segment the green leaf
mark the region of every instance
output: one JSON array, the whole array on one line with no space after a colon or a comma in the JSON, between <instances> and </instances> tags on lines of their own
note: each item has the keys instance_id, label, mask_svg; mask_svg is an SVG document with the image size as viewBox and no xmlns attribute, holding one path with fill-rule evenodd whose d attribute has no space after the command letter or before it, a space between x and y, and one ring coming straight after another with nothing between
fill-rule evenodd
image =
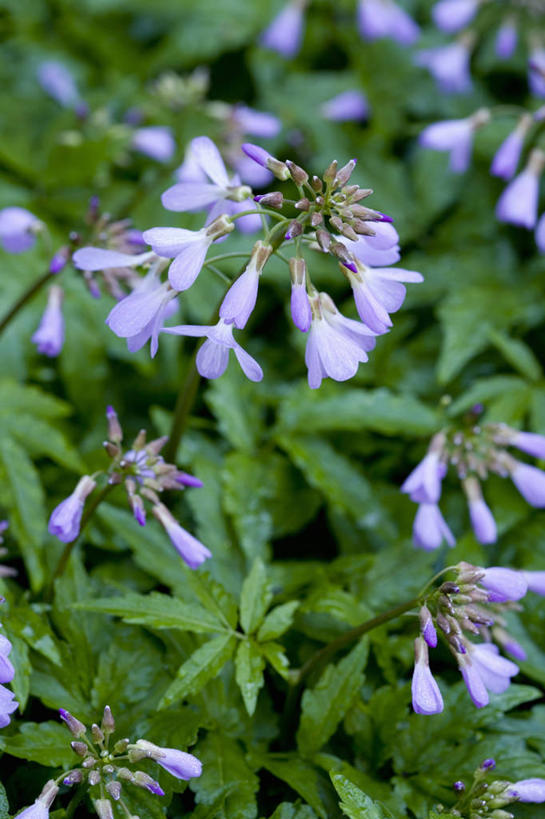
<instances>
[{"instance_id":1,"label":"green leaf","mask_svg":"<svg viewBox=\"0 0 545 819\"><path fill-rule=\"evenodd\" d=\"M265 664L264 660L257 646L252 640L248 639L243 641L239 644L235 659L235 678L241 692L247 712L250 716L254 713L257 702L259 691L264 684L264 680L263 671Z\"/></svg>"},{"instance_id":2,"label":"green leaf","mask_svg":"<svg viewBox=\"0 0 545 819\"><path fill-rule=\"evenodd\" d=\"M71 410L69 404L34 386L23 386L10 379L0 380L0 393L2 397L1 413L12 415L22 414L30 412L42 419L57 419L65 417L70 414Z\"/></svg>"},{"instance_id":3,"label":"green leaf","mask_svg":"<svg viewBox=\"0 0 545 819\"><path fill-rule=\"evenodd\" d=\"M159 704L159 708L163 709L188 696L199 691L208 681L216 677L225 664L231 657L237 644L236 638L232 635L226 634L214 638L206 642L194 652L188 660L180 666L175 680L168 688Z\"/></svg>"},{"instance_id":4,"label":"green leaf","mask_svg":"<svg viewBox=\"0 0 545 819\"><path fill-rule=\"evenodd\" d=\"M341 774L333 773L331 777L332 782L338 794L341 798L340 808L349 819L387 819L387 815L380 806L362 791L347 778Z\"/></svg>"},{"instance_id":5,"label":"green leaf","mask_svg":"<svg viewBox=\"0 0 545 819\"><path fill-rule=\"evenodd\" d=\"M210 806L222 805L222 811L211 814L209 819L255 819L257 812L255 801L255 794L259 785L259 780L247 762L241 745L234 739L226 735L218 728L208 734L205 740L198 745L193 751L203 764L203 772L201 778L190 780L190 788L195 792L197 805ZM199 816L208 816L205 812Z\"/></svg>"},{"instance_id":6,"label":"green leaf","mask_svg":"<svg viewBox=\"0 0 545 819\"><path fill-rule=\"evenodd\" d=\"M260 627L257 636L258 642L263 642L274 639L282 635L291 626L295 612L300 604L299 601L291 601L275 607L268 613Z\"/></svg>"},{"instance_id":7,"label":"green leaf","mask_svg":"<svg viewBox=\"0 0 545 819\"><path fill-rule=\"evenodd\" d=\"M263 621L267 609L272 598L269 588L265 566L260 558L256 558L250 572L243 582L240 601L240 622L245 634L253 634Z\"/></svg>"},{"instance_id":8,"label":"green leaf","mask_svg":"<svg viewBox=\"0 0 545 819\"><path fill-rule=\"evenodd\" d=\"M224 481L224 493L223 500L225 509L232 517L241 548L250 561L257 556L266 558L268 545L272 535L272 517L266 501L272 494L267 474L267 463L260 458L241 452L234 452L227 456L223 473Z\"/></svg>"},{"instance_id":9,"label":"green leaf","mask_svg":"<svg viewBox=\"0 0 545 819\"><path fill-rule=\"evenodd\" d=\"M0 819L9 819L10 814L8 801L4 786L0 782Z\"/></svg>"},{"instance_id":10,"label":"green leaf","mask_svg":"<svg viewBox=\"0 0 545 819\"><path fill-rule=\"evenodd\" d=\"M321 748L333 734L350 707L364 680L363 669L366 663L368 654L368 639L364 638L337 664L328 665L314 688L306 690L303 695L301 720L297 734L298 747L304 756L310 756Z\"/></svg>"},{"instance_id":11,"label":"green leaf","mask_svg":"<svg viewBox=\"0 0 545 819\"><path fill-rule=\"evenodd\" d=\"M309 805L300 805L291 803L283 802L276 809L269 819L315 819L316 814Z\"/></svg>"},{"instance_id":12,"label":"green leaf","mask_svg":"<svg viewBox=\"0 0 545 819\"><path fill-rule=\"evenodd\" d=\"M289 679L289 661L285 653L284 647L280 644L275 642L269 641L258 645L259 650L265 658L277 672L281 676L285 679Z\"/></svg>"},{"instance_id":13,"label":"green leaf","mask_svg":"<svg viewBox=\"0 0 545 819\"><path fill-rule=\"evenodd\" d=\"M261 432L262 420L262 411L258 403L255 399L255 388L245 377L240 368L228 368L222 378L210 381L206 394L206 400L218 420L219 431L231 444L235 448L240 451L254 452Z\"/></svg>"},{"instance_id":14,"label":"green leaf","mask_svg":"<svg viewBox=\"0 0 545 819\"><path fill-rule=\"evenodd\" d=\"M505 333L497 330L492 330L489 337L491 341L502 354L509 363L524 376L533 381L539 380L542 376L542 369L540 364L533 352L527 344L520 339L512 338Z\"/></svg>"},{"instance_id":15,"label":"green leaf","mask_svg":"<svg viewBox=\"0 0 545 819\"><path fill-rule=\"evenodd\" d=\"M275 776L285 782L307 802L321 819L326 819L326 811L318 789L318 776L316 768L296 755L290 755L286 760L268 756L261 760L264 767Z\"/></svg>"},{"instance_id":16,"label":"green leaf","mask_svg":"<svg viewBox=\"0 0 545 819\"><path fill-rule=\"evenodd\" d=\"M76 449L72 446L63 433L50 424L35 415L23 413L18 413L5 418L1 416L1 422L6 430L34 457L39 456L47 456L56 462L70 470L80 473L84 472L85 466Z\"/></svg>"},{"instance_id":17,"label":"green leaf","mask_svg":"<svg viewBox=\"0 0 545 819\"><path fill-rule=\"evenodd\" d=\"M66 726L50 721L39 723L28 722L21 725L20 733L8 737L4 733L0 734L0 749L16 757L50 767L74 765L77 758L69 744L72 738Z\"/></svg>"}]
</instances>

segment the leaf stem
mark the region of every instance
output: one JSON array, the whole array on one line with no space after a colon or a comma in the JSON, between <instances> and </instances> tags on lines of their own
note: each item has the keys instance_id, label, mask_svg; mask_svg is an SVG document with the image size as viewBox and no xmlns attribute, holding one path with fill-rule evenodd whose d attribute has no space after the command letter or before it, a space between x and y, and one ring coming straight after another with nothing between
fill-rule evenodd
<instances>
[{"instance_id":1,"label":"leaf stem","mask_svg":"<svg viewBox=\"0 0 545 819\"><path fill-rule=\"evenodd\" d=\"M59 274L51 273L49 270L33 282L28 288L11 307L0 321L0 335L12 320L34 295L39 292L46 283L52 278Z\"/></svg>"},{"instance_id":2,"label":"leaf stem","mask_svg":"<svg viewBox=\"0 0 545 819\"><path fill-rule=\"evenodd\" d=\"M187 372L186 377L182 384L177 396L169 437L165 450L164 455L166 462L171 463L175 461L179 444L188 422L190 412L196 397L201 377L197 369L196 363L196 359L200 344L196 348Z\"/></svg>"}]
</instances>

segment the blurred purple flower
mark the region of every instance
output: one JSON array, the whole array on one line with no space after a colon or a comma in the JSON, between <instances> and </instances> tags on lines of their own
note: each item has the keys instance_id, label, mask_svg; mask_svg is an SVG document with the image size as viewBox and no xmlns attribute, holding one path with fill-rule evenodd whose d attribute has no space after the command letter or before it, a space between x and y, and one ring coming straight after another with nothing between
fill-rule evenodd
<instances>
[{"instance_id":1,"label":"blurred purple flower","mask_svg":"<svg viewBox=\"0 0 545 819\"><path fill-rule=\"evenodd\" d=\"M477 11L479 4L479 0L441 0L432 7L432 16L434 21L438 28L445 32L450 33L456 32L467 25L474 17Z\"/></svg>"},{"instance_id":2,"label":"blurred purple flower","mask_svg":"<svg viewBox=\"0 0 545 819\"><path fill-rule=\"evenodd\" d=\"M436 81L440 89L446 93L464 93L469 91L472 86L469 68L470 58L470 50L468 41L461 39L453 43L446 45L419 51L415 56L415 63L428 69Z\"/></svg>"},{"instance_id":3,"label":"blurred purple flower","mask_svg":"<svg viewBox=\"0 0 545 819\"><path fill-rule=\"evenodd\" d=\"M439 501L441 493L441 481L444 475L444 471L441 467L440 459L441 451L429 451L422 460L409 475L405 480L401 487L401 492L405 493L410 495L411 499L421 503L435 504Z\"/></svg>"},{"instance_id":4,"label":"blurred purple flower","mask_svg":"<svg viewBox=\"0 0 545 819\"><path fill-rule=\"evenodd\" d=\"M520 120L515 128L501 144L494 157L491 166L491 173L506 180L511 179L515 174L521 154L526 135L532 123L532 117L526 114Z\"/></svg>"},{"instance_id":5,"label":"blurred purple flower","mask_svg":"<svg viewBox=\"0 0 545 819\"><path fill-rule=\"evenodd\" d=\"M163 126L148 126L136 129L133 133L131 143L131 148L136 151L162 163L168 163L173 157L176 150L176 145L172 131L169 127Z\"/></svg>"},{"instance_id":6,"label":"blurred purple flower","mask_svg":"<svg viewBox=\"0 0 545 819\"><path fill-rule=\"evenodd\" d=\"M64 341L64 320L62 312L63 292L62 288L58 285L54 285L49 288L47 305L41 319L38 327L30 339L37 347L38 352L49 357L54 357L58 356L62 349Z\"/></svg>"},{"instance_id":7,"label":"blurred purple flower","mask_svg":"<svg viewBox=\"0 0 545 819\"><path fill-rule=\"evenodd\" d=\"M419 37L420 29L410 16L399 6L391 0L359 0L357 13L359 32L363 39L370 40L386 37L392 39L405 46L412 45Z\"/></svg>"},{"instance_id":8,"label":"blurred purple flower","mask_svg":"<svg viewBox=\"0 0 545 819\"><path fill-rule=\"evenodd\" d=\"M545 48L540 46L533 49L530 55L528 66L528 80L531 93L540 98L545 98Z\"/></svg>"},{"instance_id":9,"label":"blurred purple flower","mask_svg":"<svg viewBox=\"0 0 545 819\"><path fill-rule=\"evenodd\" d=\"M443 517L437 504L433 503L420 503L413 524L413 537L414 545L427 551L431 551L439 548L444 540L452 548L455 544L455 538Z\"/></svg>"},{"instance_id":10,"label":"blurred purple flower","mask_svg":"<svg viewBox=\"0 0 545 819\"><path fill-rule=\"evenodd\" d=\"M340 122L365 120L369 114L369 106L366 97L361 91L353 89L345 91L328 100L321 105L320 110L323 117L330 120Z\"/></svg>"},{"instance_id":11,"label":"blurred purple flower","mask_svg":"<svg viewBox=\"0 0 545 819\"><path fill-rule=\"evenodd\" d=\"M524 597L528 589L528 585L523 572L513 570L502 567L491 567L484 570L484 575L479 582L488 592L490 602L496 602L515 601Z\"/></svg>"},{"instance_id":12,"label":"blurred purple flower","mask_svg":"<svg viewBox=\"0 0 545 819\"><path fill-rule=\"evenodd\" d=\"M20 253L32 248L36 240L36 231L40 228L41 224L40 220L27 210L16 206L0 209L0 242L6 252L13 253Z\"/></svg>"},{"instance_id":13,"label":"blurred purple flower","mask_svg":"<svg viewBox=\"0 0 545 819\"><path fill-rule=\"evenodd\" d=\"M462 119L450 120L434 123L426 127L419 135L419 142L422 147L439 151L450 151L449 167L455 173L464 173L470 165L475 128L472 117Z\"/></svg>"},{"instance_id":14,"label":"blurred purple flower","mask_svg":"<svg viewBox=\"0 0 545 819\"><path fill-rule=\"evenodd\" d=\"M538 149L534 149L531 153L527 164L523 171L514 178L505 189L499 199L496 208L496 216L501 221L531 229L535 227L537 219L539 188L539 180L545 164L545 153Z\"/></svg>"},{"instance_id":15,"label":"blurred purple flower","mask_svg":"<svg viewBox=\"0 0 545 819\"><path fill-rule=\"evenodd\" d=\"M510 476L519 491L528 503L537 508L545 508L545 472L533 466L520 462L516 461L510 472Z\"/></svg>"},{"instance_id":16,"label":"blurred purple flower","mask_svg":"<svg viewBox=\"0 0 545 819\"><path fill-rule=\"evenodd\" d=\"M286 4L261 35L260 42L262 46L278 53L285 58L292 58L300 51L303 35L305 0L290 0Z\"/></svg>"},{"instance_id":17,"label":"blurred purple flower","mask_svg":"<svg viewBox=\"0 0 545 819\"><path fill-rule=\"evenodd\" d=\"M495 51L497 56L501 59L506 59L510 58L516 49L518 35L515 22L511 18L504 20L497 33L495 43Z\"/></svg>"},{"instance_id":18,"label":"blurred purple flower","mask_svg":"<svg viewBox=\"0 0 545 819\"><path fill-rule=\"evenodd\" d=\"M516 797L520 802L527 803L540 803L545 802L545 779L537 778L531 778L519 781L514 783L507 788L507 796Z\"/></svg>"},{"instance_id":19,"label":"blurred purple flower","mask_svg":"<svg viewBox=\"0 0 545 819\"><path fill-rule=\"evenodd\" d=\"M55 60L48 60L43 62L38 66L37 75L38 81L44 91L62 106L66 108L74 108L80 104L80 97L74 79L72 75L65 65Z\"/></svg>"},{"instance_id":20,"label":"blurred purple flower","mask_svg":"<svg viewBox=\"0 0 545 819\"><path fill-rule=\"evenodd\" d=\"M538 249L541 253L545 253L545 213L543 213L539 219L536 227L535 234L535 239Z\"/></svg>"},{"instance_id":21,"label":"blurred purple flower","mask_svg":"<svg viewBox=\"0 0 545 819\"><path fill-rule=\"evenodd\" d=\"M469 512L471 523L475 536L480 543L485 544L495 543L497 539L497 529L495 520L489 507L481 496L473 499L468 499Z\"/></svg>"}]
</instances>

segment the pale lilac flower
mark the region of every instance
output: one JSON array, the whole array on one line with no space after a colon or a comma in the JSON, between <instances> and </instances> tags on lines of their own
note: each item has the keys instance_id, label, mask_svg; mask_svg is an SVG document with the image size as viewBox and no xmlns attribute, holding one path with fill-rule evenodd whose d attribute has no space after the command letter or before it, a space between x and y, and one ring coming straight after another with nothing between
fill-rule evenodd
<instances>
[{"instance_id":1,"label":"pale lilac flower","mask_svg":"<svg viewBox=\"0 0 545 819\"><path fill-rule=\"evenodd\" d=\"M371 268L356 260L357 273L345 266L345 273L352 288L358 313L362 321L375 333L382 334L388 331L392 324L389 314L398 311L402 305L406 295L406 289L403 282L419 283L423 281L423 277L420 273L399 268Z\"/></svg>"},{"instance_id":2,"label":"pale lilac flower","mask_svg":"<svg viewBox=\"0 0 545 819\"><path fill-rule=\"evenodd\" d=\"M1 685L0 686L0 728L6 727L10 722L10 716L18 707L18 702L15 700L14 695L10 690Z\"/></svg>"},{"instance_id":3,"label":"pale lilac flower","mask_svg":"<svg viewBox=\"0 0 545 819\"><path fill-rule=\"evenodd\" d=\"M8 683L12 681L15 675L14 667L8 657L9 653L11 652L12 646L11 642L7 638L0 634L0 683Z\"/></svg>"},{"instance_id":4,"label":"pale lilac flower","mask_svg":"<svg viewBox=\"0 0 545 819\"><path fill-rule=\"evenodd\" d=\"M212 557L212 553L198 540L179 525L170 512L163 504L159 503L154 505L152 510L154 515L164 527L171 540L175 548L189 568L196 569L207 559Z\"/></svg>"},{"instance_id":5,"label":"pale lilac flower","mask_svg":"<svg viewBox=\"0 0 545 819\"><path fill-rule=\"evenodd\" d=\"M50 780L44 787L40 795L33 804L17 814L17 819L48 819L50 808L59 790L54 780Z\"/></svg>"},{"instance_id":6,"label":"pale lilac flower","mask_svg":"<svg viewBox=\"0 0 545 819\"><path fill-rule=\"evenodd\" d=\"M360 35L367 40L372 40L384 37L390 38L403 45L410 46L418 39L420 31L419 27L403 9L391 0L359 0L357 14Z\"/></svg>"},{"instance_id":7,"label":"pale lilac flower","mask_svg":"<svg viewBox=\"0 0 545 819\"><path fill-rule=\"evenodd\" d=\"M508 19L503 22L498 31L495 42L495 51L497 56L501 59L507 59L511 57L516 48L518 35L516 25L512 19Z\"/></svg>"},{"instance_id":8,"label":"pale lilac flower","mask_svg":"<svg viewBox=\"0 0 545 819\"><path fill-rule=\"evenodd\" d=\"M541 47L537 47L531 52L529 60L528 79L531 93L536 96L541 98L545 98L545 48Z\"/></svg>"},{"instance_id":9,"label":"pale lilac flower","mask_svg":"<svg viewBox=\"0 0 545 819\"><path fill-rule=\"evenodd\" d=\"M200 776L202 772L202 763L194 755L171 748L166 748L157 746L152 743L145 740L138 740L135 744L136 748L146 752L146 756L154 760L173 776L179 779L186 780Z\"/></svg>"},{"instance_id":10,"label":"pale lilac flower","mask_svg":"<svg viewBox=\"0 0 545 819\"><path fill-rule=\"evenodd\" d=\"M132 149L157 161L163 163L167 163L172 159L176 150L176 144L171 129L165 126L147 126L135 130L132 136L131 145Z\"/></svg>"},{"instance_id":11,"label":"pale lilac flower","mask_svg":"<svg viewBox=\"0 0 545 819\"><path fill-rule=\"evenodd\" d=\"M490 113L485 109L481 109L474 114L466 118L433 123L425 128L419 135L419 142L422 147L440 151L450 151L449 167L455 173L464 173L470 165L475 130L490 120Z\"/></svg>"},{"instance_id":12,"label":"pale lilac flower","mask_svg":"<svg viewBox=\"0 0 545 819\"><path fill-rule=\"evenodd\" d=\"M420 626L421 634L428 646L432 648L436 647L438 642L437 632L435 628L432 615L428 608L425 605L421 607L419 614Z\"/></svg>"},{"instance_id":13,"label":"pale lilac flower","mask_svg":"<svg viewBox=\"0 0 545 819\"><path fill-rule=\"evenodd\" d=\"M479 0L440 0L432 7L432 16L435 23L442 31L449 33L455 32L466 26L474 17L477 11L479 4Z\"/></svg>"},{"instance_id":14,"label":"pale lilac flower","mask_svg":"<svg viewBox=\"0 0 545 819\"><path fill-rule=\"evenodd\" d=\"M369 114L369 106L365 96L361 91L353 89L343 92L323 103L320 108L321 113L323 117L330 120L339 122L352 121L359 121L367 118Z\"/></svg>"},{"instance_id":15,"label":"pale lilac flower","mask_svg":"<svg viewBox=\"0 0 545 819\"><path fill-rule=\"evenodd\" d=\"M545 253L545 213L543 213L539 219L536 227L535 234L535 239L538 249L541 253Z\"/></svg>"},{"instance_id":16,"label":"pale lilac flower","mask_svg":"<svg viewBox=\"0 0 545 819\"><path fill-rule=\"evenodd\" d=\"M422 460L409 475L405 480L401 487L401 492L409 494L412 500L423 503L434 504L438 502L441 494L441 483L444 473L440 459L441 455L442 441L438 440L437 449L428 452Z\"/></svg>"},{"instance_id":17,"label":"pale lilac flower","mask_svg":"<svg viewBox=\"0 0 545 819\"><path fill-rule=\"evenodd\" d=\"M368 360L368 352L375 347L375 334L365 325L341 315L330 298L325 292L311 296L312 318L304 359L308 369L308 384L313 389L319 388L323 378L329 377L337 381L344 381L354 376L360 363Z\"/></svg>"},{"instance_id":18,"label":"pale lilac flower","mask_svg":"<svg viewBox=\"0 0 545 819\"><path fill-rule=\"evenodd\" d=\"M394 264L400 260L399 238L396 230L393 225L387 222L372 222L372 229L376 232L374 236L361 235L356 242L342 237L335 238L344 244L350 252L364 264L373 267L383 267Z\"/></svg>"},{"instance_id":19,"label":"pale lilac flower","mask_svg":"<svg viewBox=\"0 0 545 819\"><path fill-rule=\"evenodd\" d=\"M473 666L478 673L488 691L496 694L503 693L510 686L510 678L518 673L519 669L516 664L500 655L497 646L491 643L483 643L479 644L470 644L469 656Z\"/></svg>"},{"instance_id":20,"label":"pale lilac flower","mask_svg":"<svg viewBox=\"0 0 545 819\"><path fill-rule=\"evenodd\" d=\"M40 220L27 210L21 207L13 206L0 210L0 242L6 252L13 253L20 253L32 248L36 240L36 234L41 226Z\"/></svg>"},{"instance_id":21,"label":"pale lilac flower","mask_svg":"<svg viewBox=\"0 0 545 819\"><path fill-rule=\"evenodd\" d=\"M496 216L501 221L531 229L535 227L537 220L537 216L539 189L539 180L545 164L545 153L535 148L531 153L525 169L510 182L503 192L496 206Z\"/></svg>"},{"instance_id":22,"label":"pale lilac flower","mask_svg":"<svg viewBox=\"0 0 545 819\"><path fill-rule=\"evenodd\" d=\"M262 188L268 186L272 181L274 177L270 171L255 163L252 159L241 152L232 161L233 166L236 170L242 182L254 188Z\"/></svg>"},{"instance_id":23,"label":"pale lilac flower","mask_svg":"<svg viewBox=\"0 0 545 819\"><path fill-rule=\"evenodd\" d=\"M54 60L48 60L41 63L38 68L37 75L38 81L44 91L62 106L66 108L75 108L80 102L80 97L73 77L64 64Z\"/></svg>"},{"instance_id":24,"label":"pale lilac flower","mask_svg":"<svg viewBox=\"0 0 545 819\"><path fill-rule=\"evenodd\" d=\"M468 504L471 523L475 536L480 543L485 544L495 543L497 539L497 529L495 520L490 509L482 497L472 499L468 499Z\"/></svg>"},{"instance_id":25,"label":"pale lilac flower","mask_svg":"<svg viewBox=\"0 0 545 819\"><path fill-rule=\"evenodd\" d=\"M540 434L525 432L514 430L508 440L509 445L517 447L520 450L540 459L545 459L545 436Z\"/></svg>"},{"instance_id":26,"label":"pale lilac flower","mask_svg":"<svg viewBox=\"0 0 545 819\"><path fill-rule=\"evenodd\" d=\"M55 508L51 514L48 525L48 529L49 533L55 536L64 543L70 543L78 537L80 529L81 519L86 498L92 492L96 485L95 481L88 476L84 476L79 481L73 493L70 495Z\"/></svg>"},{"instance_id":27,"label":"pale lilac flower","mask_svg":"<svg viewBox=\"0 0 545 819\"><path fill-rule=\"evenodd\" d=\"M32 336L31 340L37 347L38 352L49 357L54 357L58 356L62 349L64 341L64 320L62 312L63 291L60 286L54 285L49 288L48 300L46 308L41 318L38 328Z\"/></svg>"},{"instance_id":28,"label":"pale lilac flower","mask_svg":"<svg viewBox=\"0 0 545 819\"><path fill-rule=\"evenodd\" d=\"M231 116L237 127L242 133L263 138L272 138L276 136L280 133L282 126L281 121L274 115L268 112L261 112L240 103L233 107Z\"/></svg>"},{"instance_id":29,"label":"pale lilac flower","mask_svg":"<svg viewBox=\"0 0 545 819\"><path fill-rule=\"evenodd\" d=\"M525 803L540 803L545 802L545 779L537 778L530 778L525 780L521 780L510 785L507 790L507 796L516 797L518 801Z\"/></svg>"},{"instance_id":30,"label":"pale lilac flower","mask_svg":"<svg viewBox=\"0 0 545 819\"><path fill-rule=\"evenodd\" d=\"M429 667L427 646L422 638L415 639L415 663L411 686L412 692L412 705L415 712L419 714L429 715L441 713L444 707L442 696L438 685L431 672Z\"/></svg>"},{"instance_id":31,"label":"pale lilac flower","mask_svg":"<svg viewBox=\"0 0 545 819\"><path fill-rule=\"evenodd\" d=\"M272 247L258 240L253 249L247 266L243 273L236 279L227 292L220 307L219 314L222 319L229 323L233 323L238 330L244 328L255 306L257 296L259 280L262 271L272 252Z\"/></svg>"},{"instance_id":32,"label":"pale lilac flower","mask_svg":"<svg viewBox=\"0 0 545 819\"><path fill-rule=\"evenodd\" d=\"M300 50L303 36L305 0L290 0L272 21L262 34L260 40L261 45L278 53L285 58L293 58Z\"/></svg>"},{"instance_id":33,"label":"pale lilac flower","mask_svg":"<svg viewBox=\"0 0 545 819\"><path fill-rule=\"evenodd\" d=\"M488 597L490 602L496 602L515 601L524 597L528 589L528 585L523 572L513 570L501 567L491 567L484 570L484 575L479 582L488 592Z\"/></svg>"},{"instance_id":34,"label":"pale lilac flower","mask_svg":"<svg viewBox=\"0 0 545 819\"><path fill-rule=\"evenodd\" d=\"M429 69L441 90L447 93L464 93L470 90L472 85L469 68L470 56L470 51L466 40L460 40L448 45L422 50L416 54L415 59L416 64Z\"/></svg>"},{"instance_id":35,"label":"pale lilac flower","mask_svg":"<svg viewBox=\"0 0 545 819\"><path fill-rule=\"evenodd\" d=\"M139 254L129 254L115 250L90 246L86 246L75 251L72 258L73 263L75 267L82 270L91 272L124 267L137 267L145 264L153 259L155 254L149 251Z\"/></svg>"},{"instance_id":36,"label":"pale lilac flower","mask_svg":"<svg viewBox=\"0 0 545 819\"><path fill-rule=\"evenodd\" d=\"M520 120L516 127L501 144L494 157L492 162L491 169L492 174L506 180L511 179L515 173L521 154L526 135L532 123L532 117L526 114Z\"/></svg>"},{"instance_id":37,"label":"pale lilac flower","mask_svg":"<svg viewBox=\"0 0 545 819\"><path fill-rule=\"evenodd\" d=\"M444 540L452 548L455 544L455 538L443 517L437 504L431 503L421 503L418 508L413 525L413 539L416 546L427 551L431 551L439 548Z\"/></svg>"},{"instance_id":38,"label":"pale lilac flower","mask_svg":"<svg viewBox=\"0 0 545 819\"><path fill-rule=\"evenodd\" d=\"M233 324L227 324L221 317L219 322L212 326L181 325L173 327L164 328L163 332L171 334L198 337L207 337L207 341L199 349L196 360L198 372L204 377L212 379L219 377L225 372L229 358L229 351L233 350L238 361L246 377L252 381L261 381L263 376L261 366L233 339Z\"/></svg>"},{"instance_id":39,"label":"pale lilac flower","mask_svg":"<svg viewBox=\"0 0 545 819\"><path fill-rule=\"evenodd\" d=\"M471 698L475 706L479 708L486 706L489 702L489 696L484 682L480 674L476 663L473 663L470 657L464 654L458 654L457 659L461 673Z\"/></svg>"},{"instance_id":40,"label":"pale lilac flower","mask_svg":"<svg viewBox=\"0 0 545 819\"><path fill-rule=\"evenodd\" d=\"M543 596L545 596L545 571L523 571L521 572L527 584L528 590Z\"/></svg>"},{"instance_id":41,"label":"pale lilac flower","mask_svg":"<svg viewBox=\"0 0 545 819\"><path fill-rule=\"evenodd\" d=\"M492 632L495 640L501 645L504 650L516 659L522 662L527 659L527 654L522 645L500 627L495 627Z\"/></svg>"},{"instance_id":42,"label":"pale lilac flower","mask_svg":"<svg viewBox=\"0 0 545 819\"><path fill-rule=\"evenodd\" d=\"M537 508L545 508L545 472L533 466L520 462L516 461L510 472L510 476L518 490L529 504Z\"/></svg>"},{"instance_id":43,"label":"pale lilac flower","mask_svg":"<svg viewBox=\"0 0 545 819\"><path fill-rule=\"evenodd\" d=\"M291 283L291 289L290 308L293 322L298 329L302 332L308 332L312 319L312 312L306 288L306 265L303 258L291 257L289 263Z\"/></svg>"}]
</instances>

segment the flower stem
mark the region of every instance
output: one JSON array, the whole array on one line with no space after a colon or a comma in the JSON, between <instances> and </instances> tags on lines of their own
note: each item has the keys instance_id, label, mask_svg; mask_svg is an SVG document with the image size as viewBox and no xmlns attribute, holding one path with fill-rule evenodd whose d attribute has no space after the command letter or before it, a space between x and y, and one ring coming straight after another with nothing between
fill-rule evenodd
<instances>
[{"instance_id":1,"label":"flower stem","mask_svg":"<svg viewBox=\"0 0 545 819\"><path fill-rule=\"evenodd\" d=\"M197 369L196 362L196 358L200 343L196 348L185 379L182 384L177 396L169 437L164 454L165 460L169 463L173 463L175 460L180 441L187 425L189 414L194 403L197 393L201 377Z\"/></svg>"},{"instance_id":2,"label":"flower stem","mask_svg":"<svg viewBox=\"0 0 545 819\"><path fill-rule=\"evenodd\" d=\"M0 335L12 320L33 296L52 278L57 275L48 271L33 282L30 286L19 298L7 312L0 321Z\"/></svg>"}]
</instances>

